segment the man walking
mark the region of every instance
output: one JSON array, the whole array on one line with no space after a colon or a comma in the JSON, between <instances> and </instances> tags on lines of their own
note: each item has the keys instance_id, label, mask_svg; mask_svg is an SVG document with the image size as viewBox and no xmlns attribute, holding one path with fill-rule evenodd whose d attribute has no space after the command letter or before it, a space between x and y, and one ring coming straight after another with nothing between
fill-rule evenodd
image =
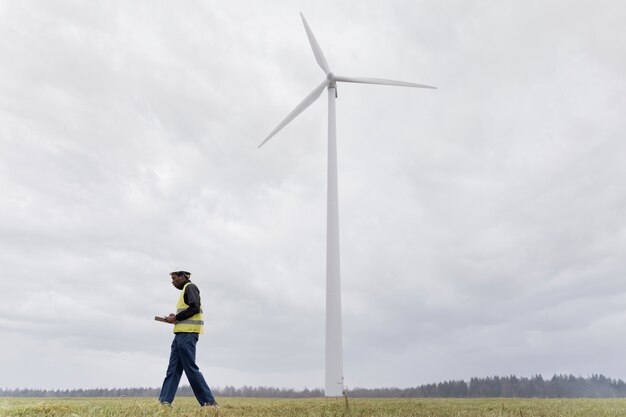
<instances>
[{"instance_id":1,"label":"man walking","mask_svg":"<svg viewBox=\"0 0 626 417\"><path fill-rule=\"evenodd\" d=\"M165 319L168 323L173 323L175 336L171 348L169 363L159 398L160 404L169 405L173 402L183 371L186 375L194 394L200 405L220 409L195 361L196 353L196 344L199 338L199 334L203 333L204 323L199 289L190 280L190 272L184 271L170 272L172 283L177 289L182 290L177 305L177 313L168 315Z\"/></svg>"}]
</instances>

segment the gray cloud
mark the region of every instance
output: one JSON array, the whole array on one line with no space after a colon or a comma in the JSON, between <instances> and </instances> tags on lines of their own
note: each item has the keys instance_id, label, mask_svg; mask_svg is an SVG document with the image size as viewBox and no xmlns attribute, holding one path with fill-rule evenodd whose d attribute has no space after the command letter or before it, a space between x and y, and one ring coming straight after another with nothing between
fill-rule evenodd
<instances>
[{"instance_id":1,"label":"gray cloud","mask_svg":"<svg viewBox=\"0 0 626 417\"><path fill-rule=\"evenodd\" d=\"M625 68L624 8L611 3L413 2L398 0L379 5L369 2L264 2L237 1L218 6L145 2L80 5L63 1L2 4L0 17L0 262L5 272L0 293L0 334L13 348L1 361L0 387L158 386L162 379L171 331L151 318L172 311L176 295L166 273L179 268L189 269L200 287L209 327L199 346L199 361L213 385L321 386L323 381L326 133L326 101L320 99L259 151L260 140L323 78L313 59L297 12L303 10L335 73L408 80L439 85L437 92L358 85L340 85L337 105L346 383L350 386L406 386L472 376L566 372L624 377L626 366L618 347L626 342L615 329L624 324L624 261L626 194L623 155Z\"/></svg>"}]
</instances>

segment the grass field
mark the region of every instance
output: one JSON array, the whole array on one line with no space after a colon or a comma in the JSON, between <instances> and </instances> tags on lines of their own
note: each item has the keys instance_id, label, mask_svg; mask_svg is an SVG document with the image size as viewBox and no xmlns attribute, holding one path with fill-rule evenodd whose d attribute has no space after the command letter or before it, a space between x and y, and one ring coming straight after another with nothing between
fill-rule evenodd
<instances>
[{"instance_id":1,"label":"grass field","mask_svg":"<svg viewBox=\"0 0 626 417\"><path fill-rule=\"evenodd\" d=\"M246 398L218 398L221 407L219 411L200 408L194 398L178 397L172 408L161 406L155 399L139 398L0 398L0 417L127 417L171 416L276 417L428 417L592 417L626 416L626 399L350 399L348 409L343 399L268 399Z\"/></svg>"}]
</instances>

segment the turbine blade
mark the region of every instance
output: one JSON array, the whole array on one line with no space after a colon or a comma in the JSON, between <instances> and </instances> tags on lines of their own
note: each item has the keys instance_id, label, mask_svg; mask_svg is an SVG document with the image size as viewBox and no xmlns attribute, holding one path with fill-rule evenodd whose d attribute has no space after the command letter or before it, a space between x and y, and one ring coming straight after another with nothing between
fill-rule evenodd
<instances>
[{"instance_id":1,"label":"turbine blade","mask_svg":"<svg viewBox=\"0 0 626 417\"><path fill-rule=\"evenodd\" d=\"M304 98L302 102L298 104L278 126L268 135L258 147L259 148L265 144L270 139L279 131L308 107L317 100L326 87L328 86L330 81L326 79L310 93Z\"/></svg>"},{"instance_id":2,"label":"turbine blade","mask_svg":"<svg viewBox=\"0 0 626 417\"><path fill-rule=\"evenodd\" d=\"M385 85L398 86L411 87L420 88L437 89L437 87L427 85L408 82L391 80L386 79L370 78L344 77L346 76L335 76L335 81L369 84Z\"/></svg>"},{"instance_id":3,"label":"turbine blade","mask_svg":"<svg viewBox=\"0 0 626 417\"><path fill-rule=\"evenodd\" d=\"M324 71L326 75L331 72L329 66L323 53L314 35L302 13L300 13L306 32L316 60L317 62Z\"/></svg>"}]
</instances>

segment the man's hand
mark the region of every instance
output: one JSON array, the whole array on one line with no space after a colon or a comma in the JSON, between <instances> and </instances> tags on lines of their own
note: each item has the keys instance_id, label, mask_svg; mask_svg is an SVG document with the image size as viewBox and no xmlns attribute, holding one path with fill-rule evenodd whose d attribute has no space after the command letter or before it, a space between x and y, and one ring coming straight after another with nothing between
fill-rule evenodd
<instances>
[{"instance_id":1,"label":"man's hand","mask_svg":"<svg viewBox=\"0 0 626 417\"><path fill-rule=\"evenodd\" d=\"M166 317L165 316L165 320L169 323L176 323L176 317L173 313Z\"/></svg>"}]
</instances>

